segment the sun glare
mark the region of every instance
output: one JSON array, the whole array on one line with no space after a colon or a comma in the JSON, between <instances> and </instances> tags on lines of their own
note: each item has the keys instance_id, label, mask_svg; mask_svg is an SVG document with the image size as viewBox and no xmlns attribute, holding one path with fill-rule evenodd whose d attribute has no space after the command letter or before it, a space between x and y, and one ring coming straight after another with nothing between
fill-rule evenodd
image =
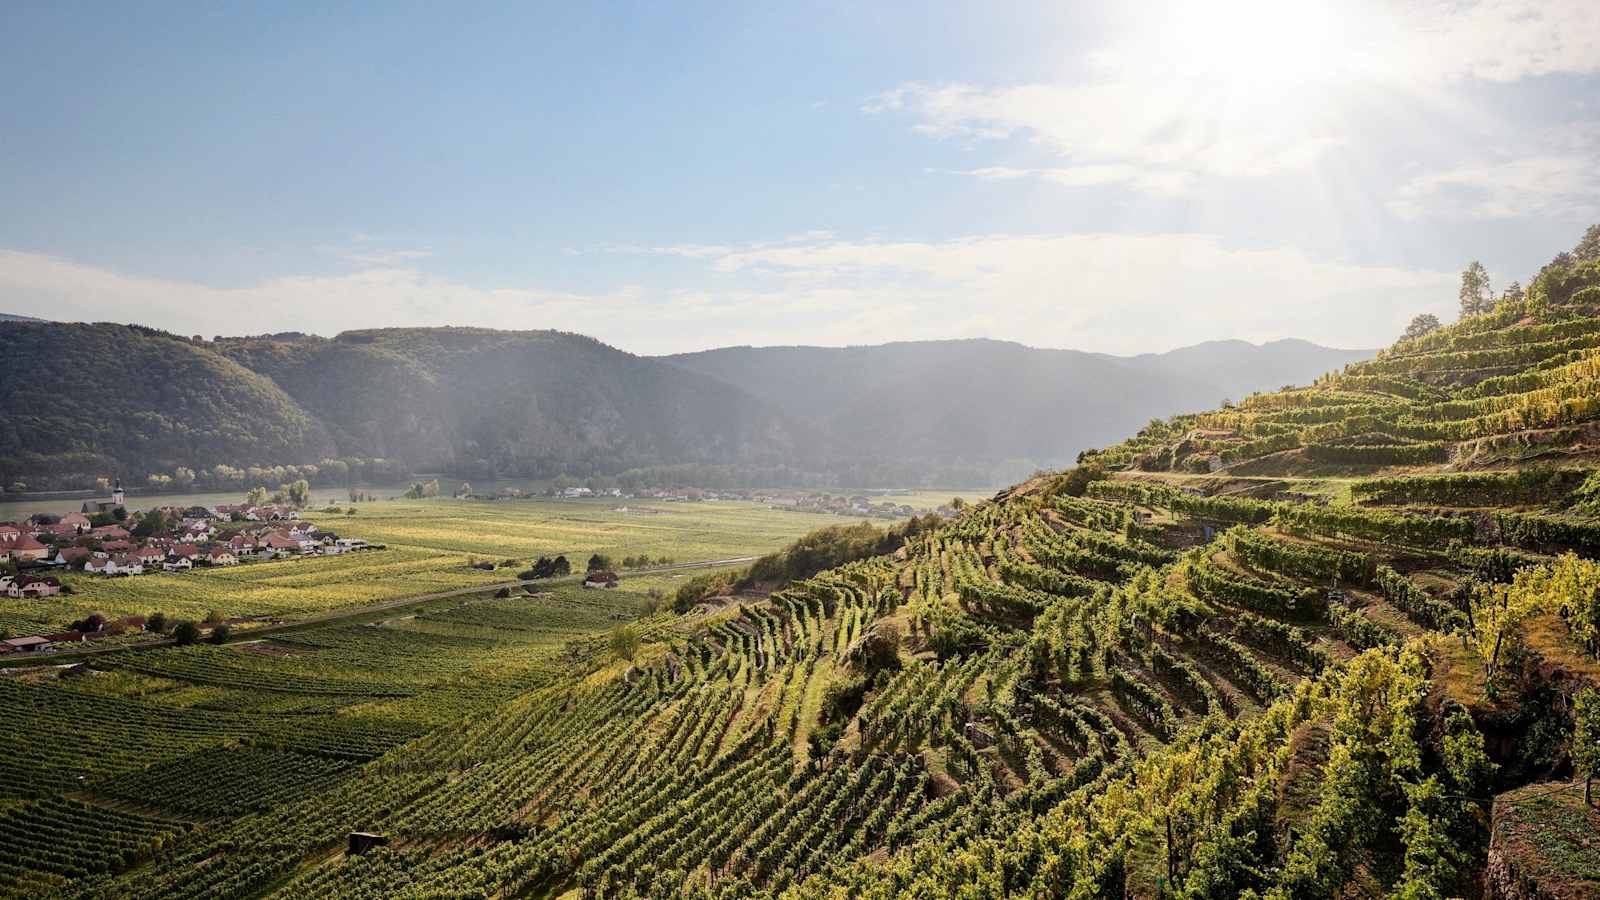
<instances>
[{"instance_id":1,"label":"sun glare","mask_svg":"<svg viewBox=\"0 0 1600 900\"><path fill-rule=\"evenodd\" d=\"M1354 3L1337 3L1326 0L1220 0L1216 2L1182 4L1168 9L1159 22L1152 22L1157 66L1170 67L1176 77L1216 83L1236 95L1274 96L1320 84L1336 83L1362 67L1374 34L1372 17Z\"/></svg>"}]
</instances>

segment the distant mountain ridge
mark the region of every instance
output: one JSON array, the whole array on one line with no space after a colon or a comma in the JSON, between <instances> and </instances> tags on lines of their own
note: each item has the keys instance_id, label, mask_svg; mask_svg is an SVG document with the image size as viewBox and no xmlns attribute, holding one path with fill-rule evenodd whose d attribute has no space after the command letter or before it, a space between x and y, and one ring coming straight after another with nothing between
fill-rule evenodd
<instances>
[{"instance_id":1,"label":"distant mountain ridge","mask_svg":"<svg viewBox=\"0 0 1600 900\"><path fill-rule=\"evenodd\" d=\"M1255 345L1244 341L1215 341L1163 353L1124 357L1082 351L1032 348L1015 342L975 339L900 343L840 348L808 347L737 347L660 357L665 361L739 386L796 419L812 421L856 453L1054 466L1070 463L1080 450L1113 441L1155 418L1216 405L1220 401L1304 381L1372 355L1373 351L1332 349L1295 339Z\"/></svg>"},{"instance_id":2,"label":"distant mountain ridge","mask_svg":"<svg viewBox=\"0 0 1600 900\"><path fill-rule=\"evenodd\" d=\"M1227 341L1130 358L985 340L892 343L865 348L738 347L665 357L640 357L570 332L465 328L389 328L346 332L332 338L292 334L201 341L136 326L0 321L0 479L34 486L76 486L113 470L133 477L189 469L317 463L328 458L385 459L416 471L447 472L469 478L584 476L673 467L686 479L711 477L705 467L744 467L743 478L831 480L840 484L993 483L1040 466L1069 463L1079 450L1104 444L1154 418L1213 405L1223 398L1306 380L1368 354L1290 341L1259 345Z\"/></svg>"}]
</instances>

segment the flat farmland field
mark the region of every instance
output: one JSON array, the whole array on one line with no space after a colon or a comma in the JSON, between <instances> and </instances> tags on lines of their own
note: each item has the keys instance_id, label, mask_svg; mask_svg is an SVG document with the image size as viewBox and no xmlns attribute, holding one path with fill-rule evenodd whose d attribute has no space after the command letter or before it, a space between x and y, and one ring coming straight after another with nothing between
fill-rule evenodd
<instances>
[{"instance_id":1,"label":"flat farmland field","mask_svg":"<svg viewBox=\"0 0 1600 900\"><path fill-rule=\"evenodd\" d=\"M576 564L596 551L620 559L641 554L683 562L760 554L781 548L806 532L826 526L853 523L850 517L774 510L758 503L731 501L637 503L624 500L529 500L493 501L422 500L361 503L357 516L306 515L345 536L381 543L498 559L565 554Z\"/></svg>"},{"instance_id":2,"label":"flat farmland field","mask_svg":"<svg viewBox=\"0 0 1600 900\"><path fill-rule=\"evenodd\" d=\"M853 523L849 517L773 510L757 503L727 502L628 504L629 512L612 511L628 501L570 500L463 501L439 500L363 502L354 516L307 511L305 517L338 534L386 545L386 549L339 556L245 563L234 567L116 578L69 574L62 577L76 593L39 600L0 598L0 628L16 635L63 629L94 611L117 618L160 610L173 618L199 618L214 610L226 617L269 616L294 619L348 607L511 580L536 556L566 554L579 572L590 555L599 551L619 562L625 557L643 555L686 562L756 555L776 550L815 528ZM495 561L516 560L520 565L491 572L468 567L469 557ZM657 586L670 590L683 576L641 576L640 590Z\"/></svg>"}]
</instances>

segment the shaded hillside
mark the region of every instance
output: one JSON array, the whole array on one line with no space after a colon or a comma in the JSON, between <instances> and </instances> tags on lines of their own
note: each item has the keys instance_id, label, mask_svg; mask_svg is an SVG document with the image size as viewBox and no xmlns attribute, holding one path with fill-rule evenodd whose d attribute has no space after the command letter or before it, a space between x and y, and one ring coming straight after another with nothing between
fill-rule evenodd
<instances>
[{"instance_id":1,"label":"shaded hillside","mask_svg":"<svg viewBox=\"0 0 1600 900\"><path fill-rule=\"evenodd\" d=\"M136 474L226 463L235 465L317 460L334 452L329 432L272 382L186 340L155 330L108 324L65 324L0 321L0 478L6 481L37 476L101 475L117 471Z\"/></svg>"},{"instance_id":2,"label":"shaded hillside","mask_svg":"<svg viewBox=\"0 0 1600 900\"><path fill-rule=\"evenodd\" d=\"M659 464L812 462L819 444L808 428L794 426L763 404L730 385L623 352L586 337L552 331L520 332L452 328L444 329L391 329L349 332L331 338L225 340L216 345L220 353L272 379L328 425L345 455L402 458L418 469L451 471L472 477L586 475Z\"/></svg>"},{"instance_id":3,"label":"shaded hillside","mask_svg":"<svg viewBox=\"0 0 1600 900\"><path fill-rule=\"evenodd\" d=\"M1069 463L1079 450L1113 441L1159 416L1216 405L1221 399L1312 378L1371 352L1334 350L1299 341L1280 341L1258 346L1241 341L1214 342L1167 353L1124 358L1066 350L1048 350L989 340L892 343L865 347L736 347L665 357L668 362L738 385L793 416L820 424L854 452L939 460L989 461L1028 460L1057 465Z\"/></svg>"}]
</instances>

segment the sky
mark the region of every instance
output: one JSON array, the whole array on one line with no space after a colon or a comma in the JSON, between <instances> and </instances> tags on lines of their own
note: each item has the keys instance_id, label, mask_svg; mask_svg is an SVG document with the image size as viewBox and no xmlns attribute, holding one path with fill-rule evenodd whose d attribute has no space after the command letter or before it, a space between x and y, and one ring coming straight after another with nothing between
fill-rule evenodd
<instances>
[{"instance_id":1,"label":"sky","mask_svg":"<svg viewBox=\"0 0 1600 900\"><path fill-rule=\"evenodd\" d=\"M809 3L240 4L12 2L0 12L0 311L68 321L132 322L203 336L441 324L576 331L645 355L730 345L851 344L977 336L1120 354L1157 352L1212 339L1303 339L1352 349L1387 344L1421 311L1453 320L1460 269L1481 258L1497 287L1529 276L1600 218L1600 5L1588 0L1380 3L1373 0L1212 0L1206 3L985 3Z\"/></svg>"}]
</instances>

